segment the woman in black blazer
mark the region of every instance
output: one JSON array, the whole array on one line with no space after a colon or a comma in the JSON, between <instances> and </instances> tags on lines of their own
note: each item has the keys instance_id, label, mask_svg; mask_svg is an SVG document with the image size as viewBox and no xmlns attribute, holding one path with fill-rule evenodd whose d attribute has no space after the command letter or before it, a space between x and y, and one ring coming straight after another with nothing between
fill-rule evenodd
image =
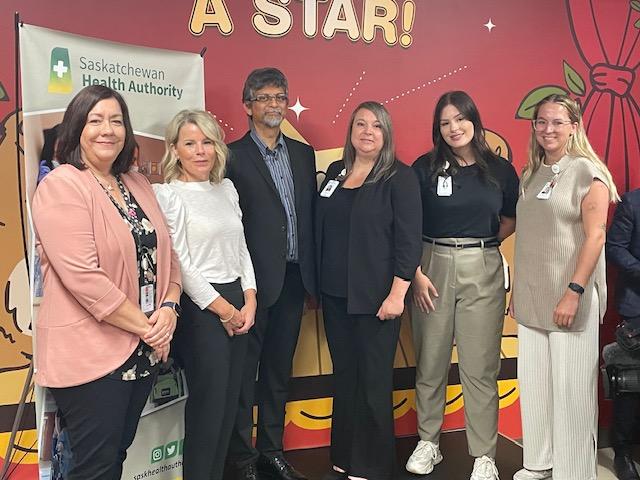
<instances>
[{"instance_id":1,"label":"woman in black blazer","mask_svg":"<svg viewBox=\"0 0 640 480\"><path fill-rule=\"evenodd\" d=\"M390 117L385 108L377 102L364 102L357 107L352 115L346 140L343 159L330 165L317 202L316 227L317 257L326 333L333 363L335 386L331 441L331 456L336 476L344 478L389 479L393 476L395 449L392 396L393 386L393 365L405 295L420 261L422 217L419 186L413 170L396 160Z\"/></svg>"}]
</instances>

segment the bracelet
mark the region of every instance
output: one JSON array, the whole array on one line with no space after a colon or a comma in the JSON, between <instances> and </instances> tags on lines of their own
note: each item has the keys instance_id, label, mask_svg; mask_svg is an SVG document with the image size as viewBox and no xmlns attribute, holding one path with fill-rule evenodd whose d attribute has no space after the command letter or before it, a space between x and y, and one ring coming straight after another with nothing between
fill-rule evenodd
<instances>
[{"instance_id":1,"label":"bracelet","mask_svg":"<svg viewBox=\"0 0 640 480\"><path fill-rule=\"evenodd\" d=\"M568 289L569 289L578 294L581 295L583 294L585 290L584 289L582 286L574 282L572 282L568 284Z\"/></svg>"},{"instance_id":2,"label":"bracelet","mask_svg":"<svg viewBox=\"0 0 640 480\"><path fill-rule=\"evenodd\" d=\"M229 316L227 317L229 318L222 318L224 317L220 316L220 321L223 323L227 323L232 320L235 314L236 310L236 309L232 304L231 306L231 311Z\"/></svg>"}]
</instances>

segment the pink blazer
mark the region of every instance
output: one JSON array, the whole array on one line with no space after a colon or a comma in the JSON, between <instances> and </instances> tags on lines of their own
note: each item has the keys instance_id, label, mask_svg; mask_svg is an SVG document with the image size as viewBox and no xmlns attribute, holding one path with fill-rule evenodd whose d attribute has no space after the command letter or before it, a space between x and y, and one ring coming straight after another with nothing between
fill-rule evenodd
<instances>
[{"instance_id":1,"label":"pink blazer","mask_svg":"<svg viewBox=\"0 0 640 480\"><path fill-rule=\"evenodd\" d=\"M35 324L35 379L39 385L51 387L65 387L79 385L100 378L120 366L133 353L140 337L102 321L127 299L139 306L139 289L136 249L132 234L120 215L89 170L79 170L69 165L62 165L49 174L37 188L32 204L32 213L37 239L36 247L40 256L44 281L44 295ZM155 227L157 236L157 306L163 302L170 282L180 285L180 267L172 248L167 226L148 180L141 174L132 172L122 175L123 181Z\"/></svg>"}]
</instances>

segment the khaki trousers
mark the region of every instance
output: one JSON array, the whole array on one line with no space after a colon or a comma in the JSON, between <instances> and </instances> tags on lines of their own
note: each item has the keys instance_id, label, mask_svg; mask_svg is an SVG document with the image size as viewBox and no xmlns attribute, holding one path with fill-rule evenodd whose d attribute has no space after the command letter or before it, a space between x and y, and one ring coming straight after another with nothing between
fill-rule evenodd
<instances>
[{"instance_id":1,"label":"khaki trousers","mask_svg":"<svg viewBox=\"0 0 640 480\"><path fill-rule=\"evenodd\" d=\"M486 248L482 247L464 249L442 246L424 242L421 270L431 279L440 296L434 299L435 311L425 315L412 304L412 324L416 361L416 397L419 435L422 440L438 443L444 416L446 388L454 338L457 345L459 368L464 400L466 430L469 452L474 457L485 455L495 457L497 437L498 402L497 381L500 365L500 349L505 307L505 295L502 258L497 247ZM444 238L437 241L462 244L478 242L478 239Z\"/></svg>"}]
</instances>

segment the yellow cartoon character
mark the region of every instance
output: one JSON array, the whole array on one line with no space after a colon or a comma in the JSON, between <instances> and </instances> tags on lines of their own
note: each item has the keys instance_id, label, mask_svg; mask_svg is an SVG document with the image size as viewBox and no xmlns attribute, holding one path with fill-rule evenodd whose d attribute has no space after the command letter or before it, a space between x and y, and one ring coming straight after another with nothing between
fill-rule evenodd
<instances>
[{"instance_id":1,"label":"yellow cartoon character","mask_svg":"<svg viewBox=\"0 0 640 480\"><path fill-rule=\"evenodd\" d=\"M25 255L26 246L24 228L26 218L24 209L23 182L20 180L15 148L15 119L13 115L4 119L0 128L0 176L3 180L3 187L0 191L0 243L3 247L3 254L0 263L0 283L4 288L4 308L0 309L0 373L28 368L32 354L29 314L30 310L29 289Z\"/></svg>"},{"instance_id":2,"label":"yellow cartoon character","mask_svg":"<svg viewBox=\"0 0 640 480\"><path fill-rule=\"evenodd\" d=\"M31 306L26 257L26 218L24 181L18 162L23 162L23 157L16 158L16 120L15 113L4 118L0 126L0 177L3 181L3 187L0 191L0 245L2 245L2 255L0 259L0 284L3 293L0 311L0 389L0 405L14 405L18 403L27 375L32 356L31 317L30 319ZM14 464L20 460L21 466L15 470L16 478L21 478L23 469L32 469L37 467L36 442L37 435L33 426L32 429L19 432L16 441L18 454L13 457ZM3 409L6 414L0 414L0 457L4 457L12 426L15 409ZM28 418L28 412L23 419L22 425L35 425L35 418ZM34 398L30 395L27 400L32 402Z\"/></svg>"}]
</instances>

